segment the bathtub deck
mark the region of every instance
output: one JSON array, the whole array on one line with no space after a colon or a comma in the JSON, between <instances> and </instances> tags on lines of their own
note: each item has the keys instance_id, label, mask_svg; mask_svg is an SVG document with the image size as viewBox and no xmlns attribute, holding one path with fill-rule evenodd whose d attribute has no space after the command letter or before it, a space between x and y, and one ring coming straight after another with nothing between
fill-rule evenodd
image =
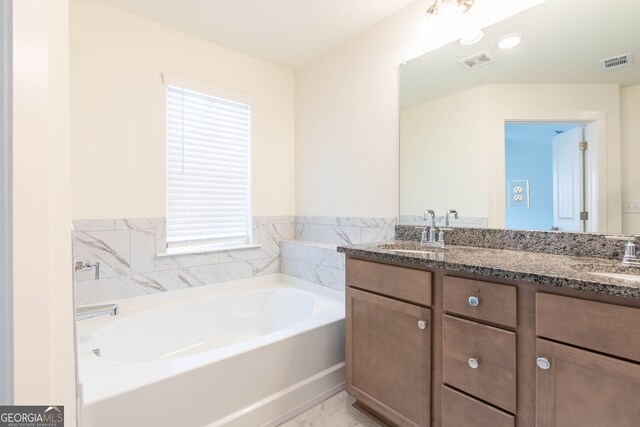
<instances>
[{"instance_id":1,"label":"bathtub deck","mask_svg":"<svg viewBox=\"0 0 640 427\"><path fill-rule=\"evenodd\" d=\"M280 426L281 427L380 427L380 425L355 409L351 406L355 399L349 395L344 390L317 405Z\"/></svg>"}]
</instances>

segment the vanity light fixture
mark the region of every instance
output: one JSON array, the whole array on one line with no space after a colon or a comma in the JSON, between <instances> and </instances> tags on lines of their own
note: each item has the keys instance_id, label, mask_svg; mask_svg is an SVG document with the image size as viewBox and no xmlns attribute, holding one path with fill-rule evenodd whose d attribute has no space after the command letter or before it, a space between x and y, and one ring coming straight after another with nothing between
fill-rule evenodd
<instances>
[{"instance_id":1,"label":"vanity light fixture","mask_svg":"<svg viewBox=\"0 0 640 427\"><path fill-rule=\"evenodd\" d=\"M520 44L522 40L523 36L517 33L513 33L504 36L499 40L498 44L497 44L499 48L504 50L512 48Z\"/></svg>"},{"instance_id":2,"label":"vanity light fixture","mask_svg":"<svg viewBox=\"0 0 640 427\"><path fill-rule=\"evenodd\" d=\"M441 16L442 20L450 23L458 18L472 7L475 0L435 0L427 10L426 12L430 21L437 16Z\"/></svg>"},{"instance_id":3,"label":"vanity light fixture","mask_svg":"<svg viewBox=\"0 0 640 427\"><path fill-rule=\"evenodd\" d=\"M477 29L466 33L461 37L460 42L461 45L466 46L472 45L480 41L484 36L484 32L481 30Z\"/></svg>"}]
</instances>

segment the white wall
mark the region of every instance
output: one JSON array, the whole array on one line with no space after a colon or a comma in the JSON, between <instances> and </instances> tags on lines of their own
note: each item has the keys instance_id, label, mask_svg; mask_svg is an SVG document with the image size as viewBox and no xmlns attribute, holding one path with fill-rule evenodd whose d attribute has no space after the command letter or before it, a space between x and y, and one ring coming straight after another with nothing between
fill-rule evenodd
<instances>
[{"instance_id":1,"label":"white wall","mask_svg":"<svg viewBox=\"0 0 640 427\"><path fill-rule=\"evenodd\" d=\"M428 5L423 0L415 2L339 47L326 54L305 69L296 72L296 151L295 155L296 183L296 214L301 215L329 215L390 217L398 215L398 135L399 131L398 108L398 65L404 60L408 60L456 39L461 34L461 28L486 27L543 1L537 0L486 0L477 4L465 17L462 26L436 27L420 35L415 31Z\"/></svg>"},{"instance_id":2,"label":"white wall","mask_svg":"<svg viewBox=\"0 0 640 427\"><path fill-rule=\"evenodd\" d=\"M9 204L10 198L10 168L9 147L10 138L6 105L9 101L8 96L10 91L6 90L5 83L7 75L5 67L11 67L10 62L5 60L5 55L9 55L9 51L6 47L4 38L7 34L6 19L10 14L5 14L5 9L9 5L5 3L0 6L0 41L3 45L0 49L0 101L0 142L0 348L4 349L0 353L0 405L8 405L13 401L13 391L12 344L12 308L10 250L9 240L10 236L10 208Z\"/></svg>"},{"instance_id":3,"label":"white wall","mask_svg":"<svg viewBox=\"0 0 640 427\"><path fill-rule=\"evenodd\" d=\"M621 120L622 126L621 131L622 147L621 145L622 161L622 201L624 205L628 201L640 201L640 167L638 167L638 159L640 159L640 85L622 89L621 94ZM640 214L623 214L622 219L622 233L640 233Z\"/></svg>"},{"instance_id":4,"label":"white wall","mask_svg":"<svg viewBox=\"0 0 640 427\"><path fill-rule=\"evenodd\" d=\"M72 291L68 116L68 0L22 0L13 2L13 215L14 331L15 404L60 404L65 406L66 425L75 426L75 366Z\"/></svg>"},{"instance_id":5,"label":"white wall","mask_svg":"<svg viewBox=\"0 0 640 427\"><path fill-rule=\"evenodd\" d=\"M71 153L72 175L72 217L76 219L165 217L165 91L160 77L163 72L253 97L253 201L254 215L294 215L294 173L293 166L294 93L293 72L224 48L122 11L94 0L71 0Z\"/></svg>"}]
</instances>

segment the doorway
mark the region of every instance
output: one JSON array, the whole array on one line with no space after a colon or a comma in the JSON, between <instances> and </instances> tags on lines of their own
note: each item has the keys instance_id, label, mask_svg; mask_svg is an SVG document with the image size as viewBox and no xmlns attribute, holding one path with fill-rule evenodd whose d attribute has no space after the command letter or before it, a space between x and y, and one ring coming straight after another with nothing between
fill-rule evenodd
<instances>
[{"instance_id":1,"label":"doorway","mask_svg":"<svg viewBox=\"0 0 640 427\"><path fill-rule=\"evenodd\" d=\"M560 122L537 123L517 122L505 122L505 183L506 187L505 210L505 228L524 230L550 230L570 232L579 232L590 231L588 208L591 204L589 161L586 152L588 145L585 141L585 134L596 134L589 128L596 125L592 123Z\"/></svg>"}]
</instances>

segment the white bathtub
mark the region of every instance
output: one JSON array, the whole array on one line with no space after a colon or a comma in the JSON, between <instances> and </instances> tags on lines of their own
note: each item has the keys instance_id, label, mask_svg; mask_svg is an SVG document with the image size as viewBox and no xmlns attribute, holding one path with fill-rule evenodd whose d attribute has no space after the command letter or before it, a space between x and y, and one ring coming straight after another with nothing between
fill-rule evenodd
<instances>
[{"instance_id":1,"label":"white bathtub","mask_svg":"<svg viewBox=\"0 0 640 427\"><path fill-rule=\"evenodd\" d=\"M242 427L275 426L344 388L344 294L283 275L274 275L118 301L120 316L89 319L78 323L80 392L82 401L81 419L83 427L143 427L238 426Z\"/></svg>"}]
</instances>

